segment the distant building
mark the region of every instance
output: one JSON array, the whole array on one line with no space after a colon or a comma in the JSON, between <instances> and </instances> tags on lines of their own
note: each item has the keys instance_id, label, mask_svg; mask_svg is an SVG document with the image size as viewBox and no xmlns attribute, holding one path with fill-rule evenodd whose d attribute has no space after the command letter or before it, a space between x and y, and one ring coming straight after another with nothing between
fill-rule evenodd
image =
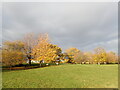
<instances>
[{"instance_id":1,"label":"distant building","mask_svg":"<svg viewBox=\"0 0 120 90\"><path fill-rule=\"evenodd\" d=\"M40 63L40 62L35 60L31 60L31 63ZM26 63L29 63L29 61L28 59Z\"/></svg>"}]
</instances>

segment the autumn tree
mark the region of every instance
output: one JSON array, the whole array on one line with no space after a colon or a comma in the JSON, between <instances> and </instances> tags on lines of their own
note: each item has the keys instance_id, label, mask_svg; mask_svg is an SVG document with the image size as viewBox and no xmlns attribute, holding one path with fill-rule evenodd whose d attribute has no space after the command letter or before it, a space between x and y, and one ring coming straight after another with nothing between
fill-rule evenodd
<instances>
[{"instance_id":1,"label":"autumn tree","mask_svg":"<svg viewBox=\"0 0 120 90\"><path fill-rule=\"evenodd\" d=\"M112 52L108 52L107 55L107 61L105 62L110 63L118 63L118 56L115 54L117 53L115 53L111 51Z\"/></svg>"},{"instance_id":2,"label":"autumn tree","mask_svg":"<svg viewBox=\"0 0 120 90\"><path fill-rule=\"evenodd\" d=\"M3 64L11 67L12 65L21 64L23 63L25 59L23 51L24 45L21 41L7 41L3 43L2 52L2 60Z\"/></svg>"},{"instance_id":3,"label":"autumn tree","mask_svg":"<svg viewBox=\"0 0 120 90\"><path fill-rule=\"evenodd\" d=\"M106 62L107 58L107 54L105 50L106 49L101 48L103 47L97 47L99 48L95 48L94 51L95 52L93 58L96 64L97 62L98 64Z\"/></svg>"},{"instance_id":4,"label":"autumn tree","mask_svg":"<svg viewBox=\"0 0 120 90\"><path fill-rule=\"evenodd\" d=\"M21 52L17 51L3 50L2 52L2 56L3 64L9 66L10 66L18 64L22 64L23 63L25 58L24 59L24 54Z\"/></svg>"},{"instance_id":5,"label":"autumn tree","mask_svg":"<svg viewBox=\"0 0 120 90\"><path fill-rule=\"evenodd\" d=\"M86 64L84 63L88 64L93 63L93 54L90 52L83 52L81 51L76 55L74 60L78 63L82 63L81 64L83 63Z\"/></svg>"},{"instance_id":6,"label":"autumn tree","mask_svg":"<svg viewBox=\"0 0 120 90\"><path fill-rule=\"evenodd\" d=\"M55 45L51 44L49 39L48 34L40 34L38 38L38 42L37 43L32 50L32 54L34 55L36 61L37 60L44 60L46 62L54 61L56 58L57 57L59 56L62 51L61 48Z\"/></svg>"},{"instance_id":7,"label":"autumn tree","mask_svg":"<svg viewBox=\"0 0 120 90\"><path fill-rule=\"evenodd\" d=\"M14 41L5 41L3 44L2 50L5 49L5 50L18 51L23 51L24 49L24 43L22 41L18 40Z\"/></svg>"},{"instance_id":8,"label":"autumn tree","mask_svg":"<svg viewBox=\"0 0 120 90\"><path fill-rule=\"evenodd\" d=\"M86 60L85 61L91 64L95 63L94 62L93 57L93 53L91 52L85 52L84 55Z\"/></svg>"},{"instance_id":9,"label":"autumn tree","mask_svg":"<svg viewBox=\"0 0 120 90\"><path fill-rule=\"evenodd\" d=\"M69 58L69 55L68 54L64 52L63 54L62 52L61 59L65 61L63 62L68 62Z\"/></svg>"},{"instance_id":10,"label":"autumn tree","mask_svg":"<svg viewBox=\"0 0 120 90\"><path fill-rule=\"evenodd\" d=\"M79 53L80 55L80 50L76 48L70 48L64 51L68 54L69 58L68 62L72 62L76 59L77 61L78 57L77 57Z\"/></svg>"},{"instance_id":11,"label":"autumn tree","mask_svg":"<svg viewBox=\"0 0 120 90\"><path fill-rule=\"evenodd\" d=\"M81 64L81 63L85 63L87 60L85 54L84 56L84 52L83 52L79 51L81 52L75 54L74 57L74 61Z\"/></svg>"}]
</instances>

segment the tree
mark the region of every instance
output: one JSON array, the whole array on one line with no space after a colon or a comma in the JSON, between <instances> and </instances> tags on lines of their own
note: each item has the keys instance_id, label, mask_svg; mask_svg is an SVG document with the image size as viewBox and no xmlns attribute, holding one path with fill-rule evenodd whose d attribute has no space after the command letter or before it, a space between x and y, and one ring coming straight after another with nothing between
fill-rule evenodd
<instances>
[{"instance_id":1,"label":"tree","mask_svg":"<svg viewBox=\"0 0 120 90\"><path fill-rule=\"evenodd\" d=\"M21 41L7 41L3 43L2 54L2 60L3 64L11 67L13 65L18 64L22 64L23 63L25 59L23 51L24 45Z\"/></svg>"},{"instance_id":2,"label":"tree","mask_svg":"<svg viewBox=\"0 0 120 90\"><path fill-rule=\"evenodd\" d=\"M105 50L106 49L101 48L103 47L97 47L99 48L95 48L94 51L95 53L93 57L95 58L93 58L96 64L97 62L98 64L106 62L107 58L107 54Z\"/></svg>"},{"instance_id":3,"label":"tree","mask_svg":"<svg viewBox=\"0 0 120 90\"><path fill-rule=\"evenodd\" d=\"M62 53L60 58L63 60L65 61L63 62L68 62L69 56L68 54L64 52L65 53Z\"/></svg>"},{"instance_id":4,"label":"tree","mask_svg":"<svg viewBox=\"0 0 120 90\"><path fill-rule=\"evenodd\" d=\"M70 48L64 51L68 54L69 58L68 62L74 62L75 58L77 61L78 56L77 58L78 54L80 54L80 50L76 48Z\"/></svg>"},{"instance_id":5,"label":"tree","mask_svg":"<svg viewBox=\"0 0 120 90\"><path fill-rule=\"evenodd\" d=\"M61 48L60 48L56 45L51 44L49 39L48 34L41 34L38 38L38 42L37 43L32 50L32 54L34 55L36 61L37 60L43 60L48 63L48 62L53 61L55 61L56 57L58 57L62 51Z\"/></svg>"},{"instance_id":6,"label":"tree","mask_svg":"<svg viewBox=\"0 0 120 90\"><path fill-rule=\"evenodd\" d=\"M2 52L2 56L3 64L11 67L12 66L18 64L22 64L24 61L24 54L22 52L16 51L7 50L3 50Z\"/></svg>"},{"instance_id":7,"label":"tree","mask_svg":"<svg viewBox=\"0 0 120 90\"><path fill-rule=\"evenodd\" d=\"M84 62L85 64L86 60L86 57L83 52L80 52L74 55L74 61L78 63L80 63Z\"/></svg>"},{"instance_id":8,"label":"tree","mask_svg":"<svg viewBox=\"0 0 120 90\"><path fill-rule=\"evenodd\" d=\"M14 50L23 51L24 47L24 43L22 41L18 40L14 41L6 41L2 44L4 45L3 48L5 49Z\"/></svg>"},{"instance_id":9,"label":"tree","mask_svg":"<svg viewBox=\"0 0 120 90\"><path fill-rule=\"evenodd\" d=\"M107 55L107 61L105 62L110 63L118 63L118 57L117 56L114 52L110 51L112 52L108 52Z\"/></svg>"},{"instance_id":10,"label":"tree","mask_svg":"<svg viewBox=\"0 0 120 90\"><path fill-rule=\"evenodd\" d=\"M33 48L37 42L37 40L35 38L33 33L29 33L27 34L26 34L23 40L24 44L24 51L26 56L29 61L29 65L31 65L31 59L33 58L32 51Z\"/></svg>"},{"instance_id":11,"label":"tree","mask_svg":"<svg viewBox=\"0 0 120 90\"><path fill-rule=\"evenodd\" d=\"M75 54L80 52L80 50L76 48L70 48L64 51L70 55L75 55Z\"/></svg>"},{"instance_id":12,"label":"tree","mask_svg":"<svg viewBox=\"0 0 120 90\"><path fill-rule=\"evenodd\" d=\"M86 52L84 53L86 61L85 59L85 61L90 63L93 64L94 62L93 57L93 53L91 52Z\"/></svg>"},{"instance_id":13,"label":"tree","mask_svg":"<svg viewBox=\"0 0 120 90\"><path fill-rule=\"evenodd\" d=\"M74 60L78 63L82 63L80 64L85 63L93 63L93 58L92 60L93 54L90 52L81 52L83 51L80 52L76 55Z\"/></svg>"}]
</instances>

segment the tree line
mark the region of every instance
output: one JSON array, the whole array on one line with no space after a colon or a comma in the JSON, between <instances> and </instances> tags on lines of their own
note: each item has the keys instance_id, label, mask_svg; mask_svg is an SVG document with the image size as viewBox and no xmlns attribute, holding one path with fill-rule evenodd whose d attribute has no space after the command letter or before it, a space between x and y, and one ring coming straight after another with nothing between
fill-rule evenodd
<instances>
[{"instance_id":1,"label":"tree line","mask_svg":"<svg viewBox=\"0 0 120 90\"><path fill-rule=\"evenodd\" d=\"M66 50L67 54L70 55L71 55L71 62L76 62L80 64L117 64L118 62L118 56L115 52L109 51L111 52L106 52L106 50L105 49L101 47L98 47L94 49L93 52L83 52L76 48L70 48Z\"/></svg>"},{"instance_id":2,"label":"tree line","mask_svg":"<svg viewBox=\"0 0 120 90\"><path fill-rule=\"evenodd\" d=\"M99 47L94 49L94 52L83 52L76 48L69 48L63 52L61 48L56 45L52 44L47 33L43 34L38 34L40 35L36 36L32 33L27 33L22 40L7 41L3 42L2 49L1 47L2 55L2 61L3 65L9 66L13 66L13 65L25 63L28 59L29 63L30 66L31 64L31 60L34 60L39 61L43 60L47 63L51 63L62 60L65 62L63 63L70 63L89 64L105 64L114 63L118 63L118 55L115 53L111 51L112 52L105 52L107 51L103 48Z\"/></svg>"}]
</instances>

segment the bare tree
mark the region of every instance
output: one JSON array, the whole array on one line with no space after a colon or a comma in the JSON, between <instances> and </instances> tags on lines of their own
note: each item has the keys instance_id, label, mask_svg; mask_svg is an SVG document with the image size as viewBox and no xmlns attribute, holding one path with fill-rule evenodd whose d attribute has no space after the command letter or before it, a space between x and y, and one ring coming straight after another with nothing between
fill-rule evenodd
<instances>
[{"instance_id":1,"label":"bare tree","mask_svg":"<svg viewBox=\"0 0 120 90\"><path fill-rule=\"evenodd\" d=\"M33 33L30 33L26 34L23 41L24 43L24 49L26 56L29 61L29 65L31 65L31 59L33 58L32 51L33 48L36 42L35 38Z\"/></svg>"}]
</instances>

